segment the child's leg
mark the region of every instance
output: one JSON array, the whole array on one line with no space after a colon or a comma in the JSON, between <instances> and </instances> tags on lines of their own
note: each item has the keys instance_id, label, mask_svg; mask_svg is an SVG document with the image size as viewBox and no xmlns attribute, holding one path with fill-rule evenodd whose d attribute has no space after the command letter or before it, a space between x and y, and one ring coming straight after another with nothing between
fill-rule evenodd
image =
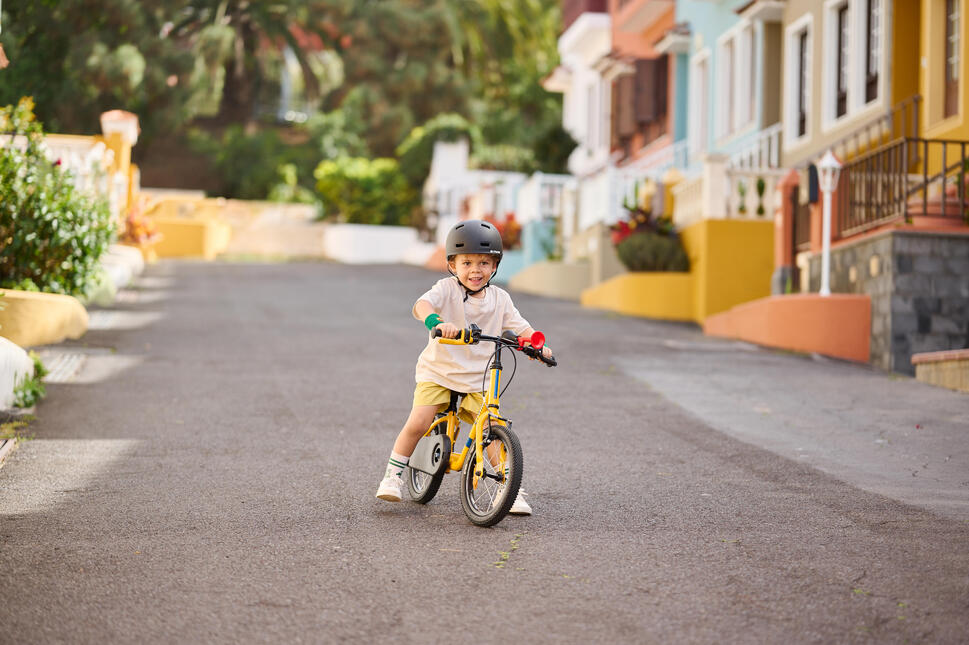
<instances>
[{"instance_id":1,"label":"child's leg","mask_svg":"<svg viewBox=\"0 0 969 645\"><path fill-rule=\"evenodd\" d=\"M409 458L420 439L433 421L440 406L436 405L422 405L413 407L394 444L393 452L405 457Z\"/></svg>"},{"instance_id":2,"label":"child's leg","mask_svg":"<svg viewBox=\"0 0 969 645\"><path fill-rule=\"evenodd\" d=\"M378 488L376 496L387 501L398 502L402 500L402 474L417 443L431 424L440 405L415 405L398 436L389 460L385 475Z\"/></svg>"}]
</instances>

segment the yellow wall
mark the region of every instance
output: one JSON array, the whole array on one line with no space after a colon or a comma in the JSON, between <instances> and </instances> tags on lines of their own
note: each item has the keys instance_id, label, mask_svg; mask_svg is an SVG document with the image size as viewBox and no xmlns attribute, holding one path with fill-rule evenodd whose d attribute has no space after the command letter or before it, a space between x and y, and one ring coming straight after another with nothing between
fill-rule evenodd
<instances>
[{"instance_id":1,"label":"yellow wall","mask_svg":"<svg viewBox=\"0 0 969 645\"><path fill-rule=\"evenodd\" d=\"M227 224L213 220L198 220L183 218L152 217L152 220L161 236L161 240L156 244L155 249L159 257L196 257L211 260L226 249L230 240L231 232Z\"/></svg>"},{"instance_id":2,"label":"yellow wall","mask_svg":"<svg viewBox=\"0 0 969 645\"><path fill-rule=\"evenodd\" d=\"M708 316L728 309L738 304L770 295L770 280L774 267L773 251L774 239L774 225L772 221L736 220L704 220L685 229L681 235L691 262L691 272L696 278L695 319L701 322Z\"/></svg>"},{"instance_id":3,"label":"yellow wall","mask_svg":"<svg viewBox=\"0 0 969 645\"><path fill-rule=\"evenodd\" d=\"M728 220L703 220L680 233L691 264L690 273L628 273L583 291L581 301L583 305L653 318L702 322L709 316L731 308L736 305L770 295L770 280L774 266L773 250L774 226L772 221Z\"/></svg>"},{"instance_id":4,"label":"yellow wall","mask_svg":"<svg viewBox=\"0 0 969 645\"><path fill-rule=\"evenodd\" d=\"M227 202L223 199L201 199L191 196L179 196L160 199L149 207L147 214L161 236L160 241L153 247L159 257L197 257L211 260L226 250L231 239L231 227L223 215Z\"/></svg>"},{"instance_id":5,"label":"yellow wall","mask_svg":"<svg viewBox=\"0 0 969 645\"><path fill-rule=\"evenodd\" d=\"M920 21L920 9L917 3L906 0L896 1L891 4L892 13L891 24L891 59L889 63L889 77L890 105L894 106L919 92L919 58L917 54L920 44L920 32L916 27Z\"/></svg>"},{"instance_id":6,"label":"yellow wall","mask_svg":"<svg viewBox=\"0 0 969 645\"><path fill-rule=\"evenodd\" d=\"M689 273L669 272L636 272L615 277L597 286L583 291L581 301L584 306L609 310L625 314L659 319L688 321L694 319L693 296L694 277Z\"/></svg>"},{"instance_id":7,"label":"yellow wall","mask_svg":"<svg viewBox=\"0 0 969 645\"><path fill-rule=\"evenodd\" d=\"M86 309L77 299L67 295L0 289L3 295L0 299L0 335L22 347L31 347L58 343L67 338L76 339L81 337L87 330L89 319Z\"/></svg>"}]
</instances>

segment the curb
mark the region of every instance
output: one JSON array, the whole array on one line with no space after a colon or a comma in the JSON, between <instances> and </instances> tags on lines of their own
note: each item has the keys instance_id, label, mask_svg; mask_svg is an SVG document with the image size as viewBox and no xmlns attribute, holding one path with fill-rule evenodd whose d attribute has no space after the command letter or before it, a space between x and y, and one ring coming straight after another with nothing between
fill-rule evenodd
<instances>
[{"instance_id":1,"label":"curb","mask_svg":"<svg viewBox=\"0 0 969 645\"><path fill-rule=\"evenodd\" d=\"M17 439L0 439L0 467L1 469L6 459L17 447L19 443Z\"/></svg>"}]
</instances>

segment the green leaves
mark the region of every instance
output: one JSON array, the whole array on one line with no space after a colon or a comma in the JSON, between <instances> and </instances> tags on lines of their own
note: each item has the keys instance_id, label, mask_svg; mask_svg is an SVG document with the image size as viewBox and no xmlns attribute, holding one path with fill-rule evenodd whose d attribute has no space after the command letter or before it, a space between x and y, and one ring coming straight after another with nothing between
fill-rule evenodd
<instances>
[{"instance_id":1,"label":"green leaves","mask_svg":"<svg viewBox=\"0 0 969 645\"><path fill-rule=\"evenodd\" d=\"M101 256L114 237L115 230L107 202L78 191L63 167L47 159L40 147L40 128L33 119L28 100L22 100L18 105L0 108L0 133L27 132L29 143L22 149L14 144L0 147L0 286L83 296L90 284Z\"/></svg>"},{"instance_id":2,"label":"green leaves","mask_svg":"<svg viewBox=\"0 0 969 645\"><path fill-rule=\"evenodd\" d=\"M372 159L343 157L335 160L322 162L316 169L317 189L327 215L334 215L339 222L384 225L406 225L410 223L412 214L419 205L419 193L407 182L396 160L387 158Z\"/></svg>"}]
</instances>

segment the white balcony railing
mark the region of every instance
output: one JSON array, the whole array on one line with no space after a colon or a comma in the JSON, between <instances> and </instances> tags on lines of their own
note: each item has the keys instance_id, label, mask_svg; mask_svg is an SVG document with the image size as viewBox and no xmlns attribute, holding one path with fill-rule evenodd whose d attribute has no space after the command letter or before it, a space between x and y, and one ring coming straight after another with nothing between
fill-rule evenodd
<instances>
[{"instance_id":1,"label":"white balcony railing","mask_svg":"<svg viewBox=\"0 0 969 645\"><path fill-rule=\"evenodd\" d=\"M749 170L776 169L780 167L781 138L782 124L778 123L759 132L748 147L730 156L730 167Z\"/></svg>"},{"instance_id":2,"label":"white balcony railing","mask_svg":"<svg viewBox=\"0 0 969 645\"><path fill-rule=\"evenodd\" d=\"M702 173L699 177L685 180L673 187L674 203L674 225L680 230L696 222L706 219L762 219L773 218L778 202L777 184L785 173L778 169L764 169L752 170L728 167L726 158L721 155L707 155L702 162Z\"/></svg>"},{"instance_id":3,"label":"white balcony railing","mask_svg":"<svg viewBox=\"0 0 969 645\"><path fill-rule=\"evenodd\" d=\"M571 175L549 174L539 172L532 175L521 187L518 192L517 201L516 217L521 224L544 219L556 219L561 217L563 213L565 192L567 187L576 181Z\"/></svg>"},{"instance_id":4,"label":"white balcony railing","mask_svg":"<svg viewBox=\"0 0 969 645\"><path fill-rule=\"evenodd\" d=\"M746 170L731 168L726 171L728 191L726 217L731 218L764 219L772 218L777 207L777 184L785 173L780 170L763 169L759 170Z\"/></svg>"}]
</instances>

